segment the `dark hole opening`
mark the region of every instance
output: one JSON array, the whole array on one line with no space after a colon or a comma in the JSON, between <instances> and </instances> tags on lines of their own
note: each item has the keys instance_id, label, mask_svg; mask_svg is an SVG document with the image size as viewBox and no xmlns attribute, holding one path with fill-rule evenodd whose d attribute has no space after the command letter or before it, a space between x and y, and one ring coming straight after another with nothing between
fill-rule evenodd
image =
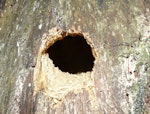
<instances>
[{"instance_id":1,"label":"dark hole opening","mask_svg":"<svg viewBox=\"0 0 150 114\"><path fill-rule=\"evenodd\" d=\"M92 70L94 63L95 58L94 57L92 53L91 47L87 43L83 36L82 36L76 35L78 36L67 36L61 40L56 41L53 45L49 47L47 51L49 55L50 58L52 59L55 66L56 67L58 67L61 71L66 72L68 72L74 74L83 72L92 71Z\"/></svg>"},{"instance_id":2,"label":"dark hole opening","mask_svg":"<svg viewBox=\"0 0 150 114\"><path fill-rule=\"evenodd\" d=\"M127 98L129 95L127 92L126 94Z\"/></svg>"}]
</instances>

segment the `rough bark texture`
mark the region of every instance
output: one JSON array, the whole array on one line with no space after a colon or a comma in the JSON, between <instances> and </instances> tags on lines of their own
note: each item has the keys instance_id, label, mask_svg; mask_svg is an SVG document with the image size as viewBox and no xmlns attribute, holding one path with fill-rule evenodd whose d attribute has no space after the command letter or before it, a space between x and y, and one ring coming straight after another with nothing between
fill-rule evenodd
<instances>
[{"instance_id":1,"label":"rough bark texture","mask_svg":"<svg viewBox=\"0 0 150 114\"><path fill-rule=\"evenodd\" d=\"M0 75L0 114L76 114L143 114L150 114L150 36L150 0L43 0L1 0L0 3ZM95 64L94 81L98 105L98 109L92 109L91 100L88 92L83 89L82 92L77 93L71 92L66 95L60 107L54 108L50 105L49 101L42 91L33 96L33 89L34 85L33 80L33 74L37 56L40 47L42 35L48 32L48 30L54 27L57 27L62 30L69 30L72 26L76 28L80 27L83 32L89 33L91 39L94 45L94 49L98 51L98 62Z\"/></svg>"}]
</instances>

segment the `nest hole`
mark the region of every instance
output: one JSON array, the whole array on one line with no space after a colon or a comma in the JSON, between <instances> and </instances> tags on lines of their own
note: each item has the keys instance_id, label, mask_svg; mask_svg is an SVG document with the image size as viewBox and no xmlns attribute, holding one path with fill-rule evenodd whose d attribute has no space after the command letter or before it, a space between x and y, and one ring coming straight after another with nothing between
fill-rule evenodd
<instances>
[{"instance_id":1,"label":"nest hole","mask_svg":"<svg viewBox=\"0 0 150 114\"><path fill-rule=\"evenodd\" d=\"M65 36L62 40L58 40L52 45L47 49L47 53L49 54L49 58L52 59L55 66L56 67L58 67L61 71L66 72L70 72L68 73L75 74L90 71L92 71L94 65L94 61L95 59L93 55L91 46L89 45L84 37L80 35L75 35L77 36Z\"/></svg>"}]
</instances>

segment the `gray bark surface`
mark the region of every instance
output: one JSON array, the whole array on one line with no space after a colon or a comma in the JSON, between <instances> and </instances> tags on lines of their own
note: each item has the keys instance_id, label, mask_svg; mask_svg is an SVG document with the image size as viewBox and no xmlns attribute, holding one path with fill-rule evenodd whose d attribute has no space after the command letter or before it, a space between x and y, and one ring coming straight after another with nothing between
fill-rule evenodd
<instances>
[{"instance_id":1,"label":"gray bark surface","mask_svg":"<svg viewBox=\"0 0 150 114\"><path fill-rule=\"evenodd\" d=\"M150 0L72 0L6 0L1 0L0 3L0 114L144 114L150 114L150 8ZM33 77L34 69L43 34L53 27L56 27L63 30L67 30L72 27L79 28L85 33L89 33L91 39L94 45L94 49L98 51L98 61L95 66L94 80L98 105L98 109L92 109L89 93L85 90L79 93L75 93L71 92L66 95L60 107L54 109L50 104L49 100L45 97L41 90L33 97L34 88Z\"/></svg>"}]
</instances>

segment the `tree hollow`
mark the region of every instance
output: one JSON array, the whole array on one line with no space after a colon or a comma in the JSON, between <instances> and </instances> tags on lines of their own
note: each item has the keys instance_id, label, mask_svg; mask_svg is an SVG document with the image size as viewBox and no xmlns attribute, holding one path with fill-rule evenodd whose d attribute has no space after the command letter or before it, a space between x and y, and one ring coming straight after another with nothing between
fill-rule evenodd
<instances>
[{"instance_id":1,"label":"tree hollow","mask_svg":"<svg viewBox=\"0 0 150 114\"><path fill-rule=\"evenodd\" d=\"M58 67L61 71L66 72L68 72L74 74L83 72L92 71L92 70L94 63L95 58L94 57L92 53L92 50L89 44L87 44L86 40L83 36L77 35L75 36L67 36L62 39L63 40L58 40L52 45L47 49L47 53L49 54L49 58L52 59L55 66L56 67Z\"/></svg>"}]
</instances>

